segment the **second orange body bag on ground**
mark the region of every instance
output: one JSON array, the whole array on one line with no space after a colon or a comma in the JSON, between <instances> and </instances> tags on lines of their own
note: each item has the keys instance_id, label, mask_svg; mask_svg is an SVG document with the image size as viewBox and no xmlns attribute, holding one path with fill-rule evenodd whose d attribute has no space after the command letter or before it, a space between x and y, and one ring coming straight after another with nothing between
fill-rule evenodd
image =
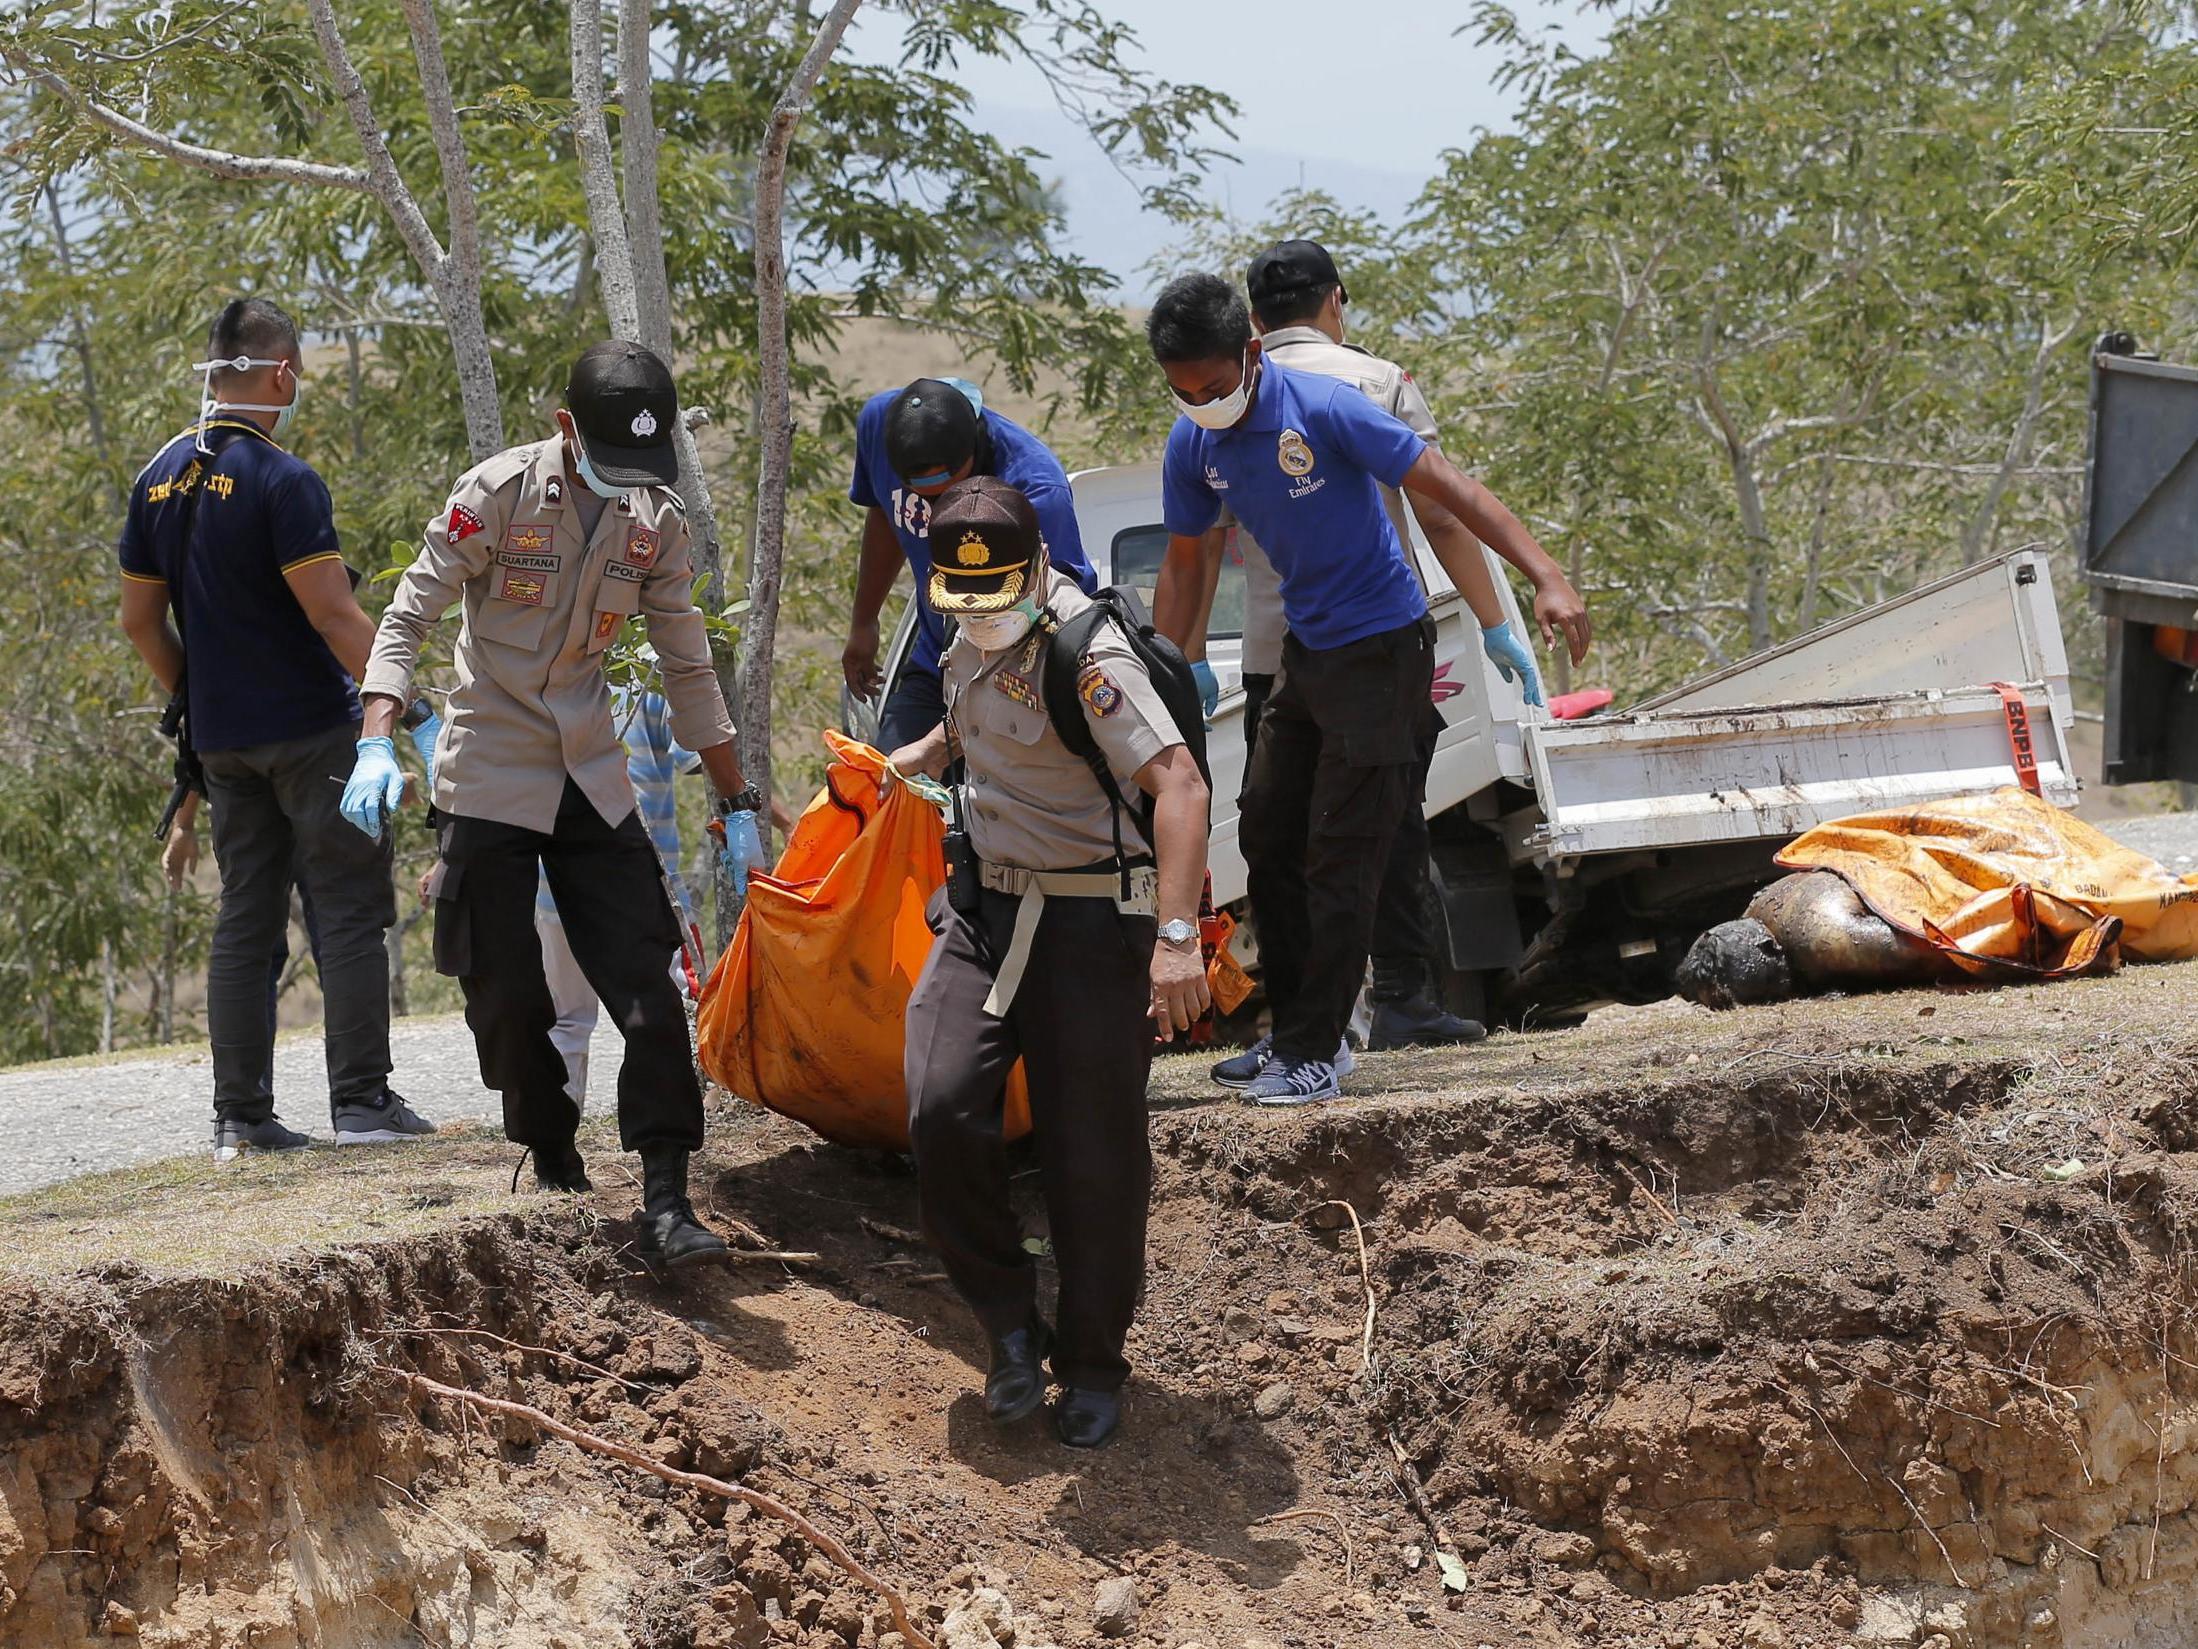
<instances>
[{"instance_id":1,"label":"second orange body bag on ground","mask_svg":"<svg viewBox=\"0 0 2198 1649\"><path fill-rule=\"evenodd\" d=\"M890 776L883 756L867 746L829 731L824 736L833 757L824 788L798 821L774 873L754 875L734 939L703 990L698 1023L699 1058L706 1074L735 1094L802 1122L828 1139L847 1145L906 1150L909 1144L903 1058L906 1005L933 943L924 907L944 881L943 823L937 810ZM1006 1137L1019 1138L1031 1125L1021 1064L1008 1079Z\"/></svg>"},{"instance_id":2,"label":"second orange body bag on ground","mask_svg":"<svg viewBox=\"0 0 2198 1649\"><path fill-rule=\"evenodd\" d=\"M1896 928L1925 940L1958 969L1979 978L2058 977L2112 969L2123 953L2142 962L2198 958L2198 887L2038 797L2010 786L1997 792L1841 819L1806 832L1776 857L1791 870L1825 870L1839 875L1874 913Z\"/></svg>"}]
</instances>

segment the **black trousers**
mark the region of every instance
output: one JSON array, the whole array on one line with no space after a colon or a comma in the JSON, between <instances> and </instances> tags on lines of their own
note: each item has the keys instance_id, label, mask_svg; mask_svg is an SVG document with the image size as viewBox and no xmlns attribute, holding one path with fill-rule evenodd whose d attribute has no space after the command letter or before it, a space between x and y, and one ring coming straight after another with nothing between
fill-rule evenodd
<instances>
[{"instance_id":1,"label":"black trousers","mask_svg":"<svg viewBox=\"0 0 2198 1649\"><path fill-rule=\"evenodd\" d=\"M324 734L274 744L202 753L222 899L210 950L207 1016L214 1074L216 1117L257 1122L272 1114L273 1023L269 1008L269 960L284 943L293 876L304 889L319 932L318 955L331 1109L379 1100L390 1076L388 965L384 934L396 917L390 836L375 843L340 816L337 803L355 760L357 728L349 722Z\"/></svg>"},{"instance_id":2,"label":"black trousers","mask_svg":"<svg viewBox=\"0 0 2198 1649\"><path fill-rule=\"evenodd\" d=\"M1310 649L1293 635L1285 640L1283 668L1263 708L1240 808L1240 841L1248 867L1248 890L1258 921L1264 983L1274 1015L1275 1051L1287 1059L1333 1058L1363 982L1379 897L1400 823L1425 784L1420 759L1433 671L1433 622L1424 618L1334 649Z\"/></svg>"},{"instance_id":3,"label":"black trousers","mask_svg":"<svg viewBox=\"0 0 2198 1649\"><path fill-rule=\"evenodd\" d=\"M926 735L946 718L942 678L936 670L929 672L906 670L881 707L879 720L878 749L887 754Z\"/></svg>"},{"instance_id":4,"label":"black trousers","mask_svg":"<svg viewBox=\"0 0 2198 1649\"><path fill-rule=\"evenodd\" d=\"M1123 915L1109 899L1048 898L1017 994L1002 1019L983 1011L1020 901L988 890L975 923L951 911L941 891L927 911L937 938L908 1005L905 1068L923 1228L957 1288L995 1339L1028 1323L1036 1311L1036 1273L1012 1209L1002 1125L1005 1081L1018 1056L1025 1062L1042 1185L1059 1279L1055 1373L1064 1384L1088 1389L1117 1390L1129 1373L1123 1350L1142 1286L1152 1169L1147 1136L1146 1085L1151 1063L1150 968L1156 928L1152 918Z\"/></svg>"},{"instance_id":5,"label":"black trousers","mask_svg":"<svg viewBox=\"0 0 2198 1649\"><path fill-rule=\"evenodd\" d=\"M697 1150L704 1139L703 1111L682 999L667 970L682 942L656 854L637 811L613 828L568 778L551 833L476 818L446 815L435 892L436 969L460 980L485 1086L502 1094L506 1136L536 1148L571 1142L580 1120L564 1061L549 1037L556 1018L534 922L538 864L545 873L577 962L627 1043L618 1084L621 1145L629 1151L660 1145Z\"/></svg>"},{"instance_id":6,"label":"black trousers","mask_svg":"<svg viewBox=\"0 0 2198 1649\"><path fill-rule=\"evenodd\" d=\"M1425 964L1434 959L1436 944L1434 922L1430 832L1424 809L1426 784L1444 722L1431 701L1424 708L1417 757L1417 774L1412 796L1394 836L1377 897L1370 950L1377 962ZM1277 678L1267 675L1247 675L1242 679L1246 697L1245 732L1248 757L1257 753L1261 713Z\"/></svg>"}]
</instances>

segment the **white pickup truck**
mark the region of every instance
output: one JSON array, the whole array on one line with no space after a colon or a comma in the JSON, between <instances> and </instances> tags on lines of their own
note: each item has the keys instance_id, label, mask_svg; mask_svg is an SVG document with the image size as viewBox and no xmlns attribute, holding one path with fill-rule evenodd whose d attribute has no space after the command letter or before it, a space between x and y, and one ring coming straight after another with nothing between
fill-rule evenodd
<instances>
[{"instance_id":1,"label":"white pickup truck","mask_svg":"<svg viewBox=\"0 0 2198 1649\"><path fill-rule=\"evenodd\" d=\"M1668 993L1671 971L1703 928L1738 914L1751 892L1775 876L1770 857L1792 837L1820 822L1861 811L1983 791L2018 782L2004 682L2021 697L2043 795L2071 806L2079 788L2070 760L2067 664L2044 557L2028 550L1981 563L1624 711L1562 723L1533 708L1483 660L1477 623L1421 541L1414 544L1439 630L1433 699L1445 722L1426 792L1453 1004L1464 1012L1544 1015L1596 999L1648 1000ZM1208 738L1214 793L1210 858L1216 903L1236 906L1246 894L1236 806L1245 760L1239 642L1244 596L1240 563L1225 562L1206 649L1223 689ZM1137 588L1149 604L1166 543L1157 464L1092 469L1071 477L1084 545L1103 582ZM889 682L904 668L913 634L906 617L887 656ZM868 737L875 725L867 706L847 704L848 731ZM1257 964L1248 930L1239 929L1247 964ZM1518 616L1508 580L1498 577L1508 607Z\"/></svg>"}]
</instances>

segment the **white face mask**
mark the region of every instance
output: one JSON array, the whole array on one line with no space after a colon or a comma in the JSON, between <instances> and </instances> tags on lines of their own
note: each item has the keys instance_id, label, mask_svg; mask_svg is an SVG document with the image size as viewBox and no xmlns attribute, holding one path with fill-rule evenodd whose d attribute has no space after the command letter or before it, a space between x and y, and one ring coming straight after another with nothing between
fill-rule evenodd
<instances>
[{"instance_id":1,"label":"white face mask","mask_svg":"<svg viewBox=\"0 0 2198 1649\"><path fill-rule=\"evenodd\" d=\"M255 367L279 368L289 364L283 360L241 356L193 363L190 370L202 372L202 398L197 451L210 454L204 430L204 425L222 411L272 412L276 415L271 437L280 441L293 423L302 397L302 380L292 368L292 399L282 404L232 402L218 399L212 385L212 372L217 369L245 371Z\"/></svg>"},{"instance_id":2,"label":"white face mask","mask_svg":"<svg viewBox=\"0 0 2198 1649\"><path fill-rule=\"evenodd\" d=\"M1034 604L1027 601L1000 613L962 616L958 621L960 629L981 652L995 653L1010 649L1025 639L1035 625L1037 614Z\"/></svg>"},{"instance_id":3,"label":"white face mask","mask_svg":"<svg viewBox=\"0 0 2198 1649\"><path fill-rule=\"evenodd\" d=\"M603 499L614 501L624 496L629 489L610 485L602 481L595 473L583 446L575 434L573 441L576 468L583 483L592 492Z\"/></svg>"},{"instance_id":4,"label":"white face mask","mask_svg":"<svg viewBox=\"0 0 2198 1649\"><path fill-rule=\"evenodd\" d=\"M1253 379L1247 350L1243 363L1243 375L1237 390L1228 396L1200 403L1193 403L1185 399L1171 387L1170 393L1183 414L1199 426L1211 430L1222 430L1232 427L1241 420L1247 410L1253 386Z\"/></svg>"}]
</instances>

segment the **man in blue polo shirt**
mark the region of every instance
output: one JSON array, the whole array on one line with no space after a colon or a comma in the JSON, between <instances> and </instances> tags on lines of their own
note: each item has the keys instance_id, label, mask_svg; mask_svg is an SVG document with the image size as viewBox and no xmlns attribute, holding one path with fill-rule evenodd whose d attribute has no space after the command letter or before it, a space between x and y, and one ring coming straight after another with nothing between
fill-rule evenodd
<instances>
[{"instance_id":1,"label":"man in blue polo shirt","mask_svg":"<svg viewBox=\"0 0 2198 1649\"><path fill-rule=\"evenodd\" d=\"M857 699L874 700L881 686L879 614L905 560L913 574L918 626L912 652L896 686L880 710L877 748L888 752L915 742L943 722L945 709L940 673L945 628L928 601L930 503L954 483L973 474L993 475L1020 490L1036 512L1048 559L1089 594L1098 584L1082 545L1065 468L1039 438L985 406L977 386L963 379L925 379L871 397L859 414L855 468L848 497L867 510L852 618L842 660L845 683Z\"/></svg>"},{"instance_id":2,"label":"man in blue polo shirt","mask_svg":"<svg viewBox=\"0 0 2198 1649\"><path fill-rule=\"evenodd\" d=\"M1171 540L1154 604L1156 626L1182 646L1201 606L1202 538L1227 504L1276 566L1289 632L1240 803L1240 831L1274 1025L1270 1056L1244 1093L1256 1103L1293 1106L1337 1095L1344 1030L1364 978L1379 889L1394 834L1418 791L1417 740L1433 678L1434 628L1423 592L1381 499L1380 487L1398 488L1443 507L1514 565L1548 560L1514 515L1416 433L1345 380L1289 370L1263 360L1244 296L1219 276L1196 274L1170 281L1148 317L1148 340L1180 410L1163 462L1163 509ZM1437 543L1446 572L1462 589L1475 570Z\"/></svg>"},{"instance_id":3,"label":"man in blue polo shirt","mask_svg":"<svg viewBox=\"0 0 2198 1649\"><path fill-rule=\"evenodd\" d=\"M122 627L165 691L184 686L188 732L204 768L223 897L211 945L207 1012L215 1088L214 1156L224 1162L250 1150L294 1149L310 1142L273 1115L266 967L286 923L294 872L317 914L331 1115L337 1143L414 1138L435 1131L391 1091L386 930L395 918L389 844L364 839L337 812L362 716L354 680L364 669L374 635L341 557L328 490L314 470L280 445L298 406L302 357L296 324L275 304L255 297L226 304L210 328L200 421L164 446L134 482L119 548Z\"/></svg>"}]
</instances>

